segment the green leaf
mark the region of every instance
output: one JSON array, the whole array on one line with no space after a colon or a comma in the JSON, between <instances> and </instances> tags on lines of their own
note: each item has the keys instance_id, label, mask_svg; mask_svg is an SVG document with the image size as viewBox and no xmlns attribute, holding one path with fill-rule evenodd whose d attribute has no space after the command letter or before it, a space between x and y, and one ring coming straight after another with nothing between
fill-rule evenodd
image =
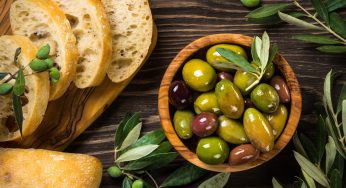
<instances>
[{"instance_id":1,"label":"green leaf","mask_svg":"<svg viewBox=\"0 0 346 188\"><path fill-rule=\"evenodd\" d=\"M247 21L258 24L268 25L272 25L279 24L283 22L277 14L266 17L260 18L247 18ZM305 14L298 12L292 12L288 14L294 17L299 18L305 16Z\"/></svg>"},{"instance_id":2,"label":"green leaf","mask_svg":"<svg viewBox=\"0 0 346 188\"><path fill-rule=\"evenodd\" d=\"M0 80L4 79L8 74L9 73L6 73L0 72Z\"/></svg>"},{"instance_id":3,"label":"green leaf","mask_svg":"<svg viewBox=\"0 0 346 188\"><path fill-rule=\"evenodd\" d=\"M160 144L165 138L164 131L163 133L162 129L159 129L149 132L143 136L139 139L138 139L136 143L129 147L130 148L132 148L149 144Z\"/></svg>"},{"instance_id":4,"label":"green leaf","mask_svg":"<svg viewBox=\"0 0 346 188\"><path fill-rule=\"evenodd\" d=\"M342 108L342 129L345 137L346 133L346 98L344 101L343 99Z\"/></svg>"},{"instance_id":5,"label":"green leaf","mask_svg":"<svg viewBox=\"0 0 346 188\"><path fill-rule=\"evenodd\" d=\"M340 171L341 177L343 177L344 169L344 165L345 161L343 157L338 153L337 153L335 158L334 163L332 167L332 169L338 169L339 173Z\"/></svg>"},{"instance_id":6,"label":"green leaf","mask_svg":"<svg viewBox=\"0 0 346 188\"><path fill-rule=\"evenodd\" d=\"M327 24L328 26L329 24L329 13L327 8L323 1L319 0L310 0L315 9L317 13Z\"/></svg>"},{"instance_id":7,"label":"green leaf","mask_svg":"<svg viewBox=\"0 0 346 188\"><path fill-rule=\"evenodd\" d=\"M132 129L139 123L140 123L140 114L138 113L134 113L131 117L126 123L123 129L123 135L127 136Z\"/></svg>"},{"instance_id":8,"label":"green leaf","mask_svg":"<svg viewBox=\"0 0 346 188\"><path fill-rule=\"evenodd\" d=\"M329 183L327 178L319 168L318 168L307 159L298 153L294 151L294 154L295 158L299 164L302 169L311 177L316 181L322 185L322 186L329 187Z\"/></svg>"},{"instance_id":9,"label":"green leaf","mask_svg":"<svg viewBox=\"0 0 346 188\"><path fill-rule=\"evenodd\" d=\"M209 173L209 172L205 170L191 164L188 164L181 167L176 170L166 178L160 187L174 187L186 185L191 183L203 177Z\"/></svg>"},{"instance_id":10,"label":"green leaf","mask_svg":"<svg viewBox=\"0 0 346 188\"><path fill-rule=\"evenodd\" d=\"M320 44L342 44L338 40L331 38L327 36L311 34L299 34L301 35L296 35L291 38L298 40L299 40L304 42Z\"/></svg>"},{"instance_id":11,"label":"green leaf","mask_svg":"<svg viewBox=\"0 0 346 188\"><path fill-rule=\"evenodd\" d=\"M272 181L273 188L283 188L283 187L279 181L274 177L273 176Z\"/></svg>"},{"instance_id":12,"label":"green leaf","mask_svg":"<svg viewBox=\"0 0 346 188\"><path fill-rule=\"evenodd\" d=\"M218 173L218 174L208 179L199 185L198 188L223 188L227 183L230 177L230 173Z\"/></svg>"},{"instance_id":13,"label":"green leaf","mask_svg":"<svg viewBox=\"0 0 346 188\"><path fill-rule=\"evenodd\" d=\"M338 100L337 109L336 113L340 113L342 109L342 104L345 99L346 101L346 84L342 87Z\"/></svg>"},{"instance_id":14,"label":"green leaf","mask_svg":"<svg viewBox=\"0 0 346 188\"><path fill-rule=\"evenodd\" d=\"M330 187L333 188L340 188L344 187L342 185L342 178L341 174L337 169L333 169L330 175Z\"/></svg>"},{"instance_id":15,"label":"green leaf","mask_svg":"<svg viewBox=\"0 0 346 188\"><path fill-rule=\"evenodd\" d=\"M123 179L122 186L122 188L132 188L132 180L131 182L130 178L126 177Z\"/></svg>"},{"instance_id":16,"label":"green leaf","mask_svg":"<svg viewBox=\"0 0 346 188\"><path fill-rule=\"evenodd\" d=\"M309 188L316 188L316 186L314 181L302 168L301 170L303 175L306 183L307 183Z\"/></svg>"},{"instance_id":17,"label":"green leaf","mask_svg":"<svg viewBox=\"0 0 346 188\"><path fill-rule=\"evenodd\" d=\"M344 8L342 7L346 6L346 0L328 0L327 3L328 11L331 12L340 8Z\"/></svg>"},{"instance_id":18,"label":"green leaf","mask_svg":"<svg viewBox=\"0 0 346 188\"><path fill-rule=\"evenodd\" d=\"M326 164L325 170L327 174L328 174L328 173L332 166L333 165L336 154L336 146L334 141L332 137L330 135L328 138L328 142L325 147L326 151L326 159L325 166Z\"/></svg>"},{"instance_id":19,"label":"green leaf","mask_svg":"<svg viewBox=\"0 0 346 188\"><path fill-rule=\"evenodd\" d=\"M23 70L22 68L19 68L16 79L15 83L13 87L13 93L18 96L20 96L24 94L25 90L25 79L24 75Z\"/></svg>"},{"instance_id":20,"label":"green leaf","mask_svg":"<svg viewBox=\"0 0 346 188\"><path fill-rule=\"evenodd\" d=\"M260 38L256 36L255 39L255 45L256 53L259 59L259 63L260 63L261 55L262 41Z\"/></svg>"},{"instance_id":21,"label":"green leaf","mask_svg":"<svg viewBox=\"0 0 346 188\"><path fill-rule=\"evenodd\" d=\"M260 61L259 57L257 53L256 44L256 38L258 37L254 37L252 41L251 50L251 55L253 59L254 62L258 65L259 65Z\"/></svg>"},{"instance_id":22,"label":"green leaf","mask_svg":"<svg viewBox=\"0 0 346 188\"><path fill-rule=\"evenodd\" d=\"M116 160L116 162L123 162L136 160L146 156L152 152L157 148L158 148L158 145L143 145L145 146L141 146L131 149L124 153L119 156Z\"/></svg>"},{"instance_id":23,"label":"green leaf","mask_svg":"<svg viewBox=\"0 0 346 188\"><path fill-rule=\"evenodd\" d=\"M270 52L268 64L272 62L273 61L275 57L278 52L278 45L277 44L273 44L270 50Z\"/></svg>"},{"instance_id":24,"label":"green leaf","mask_svg":"<svg viewBox=\"0 0 346 188\"><path fill-rule=\"evenodd\" d=\"M334 80L335 79L335 75L331 70L327 75L325 79L324 86L324 98L327 106L325 106L331 113L330 115L334 114L333 104L331 94L332 89Z\"/></svg>"},{"instance_id":25,"label":"green leaf","mask_svg":"<svg viewBox=\"0 0 346 188\"><path fill-rule=\"evenodd\" d=\"M17 48L15 52L15 53L13 61L15 65L18 65L18 57L21 53L21 48Z\"/></svg>"},{"instance_id":26,"label":"green leaf","mask_svg":"<svg viewBox=\"0 0 346 188\"><path fill-rule=\"evenodd\" d=\"M22 137L22 132L23 118L23 114L21 101L20 97L16 95L13 93L12 92L12 97L13 109L16 122L21 135Z\"/></svg>"},{"instance_id":27,"label":"green leaf","mask_svg":"<svg viewBox=\"0 0 346 188\"><path fill-rule=\"evenodd\" d=\"M160 165L164 164L163 166L173 161L178 155L178 153L174 152L170 152L168 153L163 153L151 154L147 156L142 158L135 161L130 162L124 166L123 170L140 170L145 168L149 166L159 166L163 167Z\"/></svg>"},{"instance_id":28,"label":"green leaf","mask_svg":"<svg viewBox=\"0 0 346 188\"><path fill-rule=\"evenodd\" d=\"M318 26L312 24L300 19L294 17L284 13L280 12L278 13L280 18L284 21L290 24L300 27L308 29L318 30L322 30L322 28Z\"/></svg>"},{"instance_id":29,"label":"green leaf","mask_svg":"<svg viewBox=\"0 0 346 188\"><path fill-rule=\"evenodd\" d=\"M172 149L172 145L167 141L163 141L165 142L162 142L159 146L152 154L159 153L166 153L168 152Z\"/></svg>"},{"instance_id":30,"label":"green leaf","mask_svg":"<svg viewBox=\"0 0 346 188\"><path fill-rule=\"evenodd\" d=\"M308 156L298 136L296 132L293 137L293 141L295 148L297 151L299 153L305 157L308 158ZM323 145L323 149L324 151L324 147Z\"/></svg>"},{"instance_id":31,"label":"green leaf","mask_svg":"<svg viewBox=\"0 0 346 188\"><path fill-rule=\"evenodd\" d=\"M303 146L308 155L310 160L314 163L318 163L318 153L316 148L314 144L307 136L302 133L300 133L300 139Z\"/></svg>"},{"instance_id":32,"label":"green leaf","mask_svg":"<svg viewBox=\"0 0 346 188\"><path fill-rule=\"evenodd\" d=\"M339 139L336 132L337 130L334 129L334 126L333 126L329 117L327 117L325 121L327 126L326 125L329 135L331 135L334 141L335 140L336 140L335 144L336 148L340 155L342 155L345 159L346 157L346 155L340 142L338 141Z\"/></svg>"},{"instance_id":33,"label":"green leaf","mask_svg":"<svg viewBox=\"0 0 346 188\"><path fill-rule=\"evenodd\" d=\"M318 163L320 164L325 151L326 140L327 136L326 126L323 117L320 115L319 115L317 127L317 137L316 146L318 154L317 153Z\"/></svg>"},{"instance_id":34,"label":"green leaf","mask_svg":"<svg viewBox=\"0 0 346 188\"><path fill-rule=\"evenodd\" d=\"M145 181L143 181L144 183L144 188L155 188L153 185Z\"/></svg>"},{"instance_id":35,"label":"green leaf","mask_svg":"<svg viewBox=\"0 0 346 188\"><path fill-rule=\"evenodd\" d=\"M222 63L223 64L227 65L228 64L232 64L239 67L240 68L244 71L247 72L256 72L257 70L253 67L250 64L244 57L230 50L222 48L217 48L216 51L223 57L231 62L232 63ZM221 62L219 62L220 64L221 64Z\"/></svg>"},{"instance_id":36,"label":"green leaf","mask_svg":"<svg viewBox=\"0 0 346 188\"><path fill-rule=\"evenodd\" d=\"M122 143L120 148L118 150L120 151L125 149L136 142L138 139L140 135L142 126L142 123L138 123L129 133Z\"/></svg>"},{"instance_id":37,"label":"green leaf","mask_svg":"<svg viewBox=\"0 0 346 188\"><path fill-rule=\"evenodd\" d=\"M277 3L279 4L275 4L265 5L250 12L246 17L249 18L255 18L253 19L263 18L274 15L278 13L278 11L281 11L293 5L290 3Z\"/></svg>"},{"instance_id":38,"label":"green leaf","mask_svg":"<svg viewBox=\"0 0 346 188\"><path fill-rule=\"evenodd\" d=\"M268 32L264 32L262 36L262 43L260 59L261 65L261 69L264 70L265 70L268 63L269 57L270 50L269 52L270 46L270 39L267 33Z\"/></svg>"},{"instance_id":39,"label":"green leaf","mask_svg":"<svg viewBox=\"0 0 346 188\"><path fill-rule=\"evenodd\" d=\"M346 53L346 46L340 46L324 45L326 46L321 46L317 48L316 49L322 52L329 53L336 53L334 54Z\"/></svg>"},{"instance_id":40,"label":"green leaf","mask_svg":"<svg viewBox=\"0 0 346 188\"><path fill-rule=\"evenodd\" d=\"M122 131L123 133L123 129L127 121L130 119L131 115L127 113L122 121L121 121L116 130L115 137L115 148L120 145L122 144L120 143L122 143L125 136L123 136Z\"/></svg>"},{"instance_id":41,"label":"green leaf","mask_svg":"<svg viewBox=\"0 0 346 188\"><path fill-rule=\"evenodd\" d=\"M341 17L338 13L334 12L331 12L330 15L330 26L334 32L335 31L338 34L342 36L344 38L346 38L346 23L342 16Z\"/></svg>"}]
</instances>

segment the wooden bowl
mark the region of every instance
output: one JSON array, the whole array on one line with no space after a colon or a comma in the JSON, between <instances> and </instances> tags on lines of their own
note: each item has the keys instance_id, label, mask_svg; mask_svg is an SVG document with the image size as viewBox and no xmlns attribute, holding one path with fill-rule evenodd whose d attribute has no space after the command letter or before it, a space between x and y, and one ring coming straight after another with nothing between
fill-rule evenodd
<instances>
[{"instance_id":1,"label":"wooden bowl","mask_svg":"<svg viewBox=\"0 0 346 188\"><path fill-rule=\"evenodd\" d=\"M171 117L173 108L170 107L168 93L170 85L178 72L181 71L183 64L200 52L202 50L213 45L222 43L235 44L250 48L252 40L252 38L247 36L236 34L216 34L200 38L194 41L181 50L171 63L166 71L162 80L159 92L158 103L159 112L162 125L162 127L169 141L173 146L184 158L198 167L212 171L221 172L235 172L250 169L262 164L276 156L288 143L294 134L300 118L301 112L301 96L299 84L292 69L286 60L279 54L275 57L274 62L284 77L291 93L291 105L289 109L289 115L286 126L281 135L276 141L273 150L267 153L261 153L258 159L255 161L241 165L235 166L230 166L229 164L209 165L199 160L196 154L185 145L186 141L182 141L175 132Z\"/></svg>"}]
</instances>

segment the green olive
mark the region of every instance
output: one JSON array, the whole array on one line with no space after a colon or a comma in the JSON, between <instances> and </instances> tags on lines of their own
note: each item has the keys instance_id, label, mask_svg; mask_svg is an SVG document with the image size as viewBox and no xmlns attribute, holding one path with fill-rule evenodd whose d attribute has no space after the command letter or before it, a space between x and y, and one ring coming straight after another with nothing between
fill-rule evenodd
<instances>
[{"instance_id":1,"label":"green olive","mask_svg":"<svg viewBox=\"0 0 346 188\"><path fill-rule=\"evenodd\" d=\"M216 114L220 114L222 113L218 105L217 98L214 92L209 92L207 93L203 93L199 96L197 98L195 102L194 103L194 108L196 113L199 114L202 112L211 112Z\"/></svg>"},{"instance_id":2,"label":"green olive","mask_svg":"<svg viewBox=\"0 0 346 188\"><path fill-rule=\"evenodd\" d=\"M284 105L280 104L276 112L269 114L264 114L267 119L269 122L269 123L273 129L273 134L276 140L279 137L283 130L286 124L287 119L288 115L288 113L287 109Z\"/></svg>"},{"instance_id":3,"label":"green olive","mask_svg":"<svg viewBox=\"0 0 346 188\"><path fill-rule=\"evenodd\" d=\"M49 69L48 64L43 60L37 59L32 60L29 64L29 66L33 71L37 72L40 72L45 71Z\"/></svg>"},{"instance_id":4,"label":"green olive","mask_svg":"<svg viewBox=\"0 0 346 188\"><path fill-rule=\"evenodd\" d=\"M185 64L182 71L183 78L186 83L193 89L197 91L204 92L211 90L215 85L217 77L216 74L215 70L206 62L202 60L198 59L192 59Z\"/></svg>"},{"instance_id":5,"label":"green olive","mask_svg":"<svg viewBox=\"0 0 346 188\"><path fill-rule=\"evenodd\" d=\"M260 0L240 0L244 6L249 7L250 8L259 6L260 2Z\"/></svg>"},{"instance_id":6,"label":"green olive","mask_svg":"<svg viewBox=\"0 0 346 188\"><path fill-rule=\"evenodd\" d=\"M251 92L251 100L256 107L260 110L265 113L272 113L276 111L279 105L279 98L278 94L274 88L267 84L263 83L259 85Z\"/></svg>"},{"instance_id":7,"label":"green olive","mask_svg":"<svg viewBox=\"0 0 346 188\"><path fill-rule=\"evenodd\" d=\"M48 58L44 60L47 64L49 68L52 68L54 65L54 61L50 58Z\"/></svg>"},{"instance_id":8,"label":"green olive","mask_svg":"<svg viewBox=\"0 0 346 188\"><path fill-rule=\"evenodd\" d=\"M198 143L198 145L196 151L198 158L202 161L208 164L221 164L225 162L228 158L229 154L229 147L226 142L218 137L205 137L207 138L202 138Z\"/></svg>"},{"instance_id":9,"label":"green olive","mask_svg":"<svg viewBox=\"0 0 346 188\"><path fill-rule=\"evenodd\" d=\"M273 63L269 63L269 65L267 67L265 72L263 76L263 79L266 81L270 80L273 76L275 72L275 67Z\"/></svg>"},{"instance_id":10,"label":"green olive","mask_svg":"<svg viewBox=\"0 0 346 188\"><path fill-rule=\"evenodd\" d=\"M132 185L132 188L143 188L144 186L144 184L142 180L137 179L137 180L134 181Z\"/></svg>"},{"instance_id":11,"label":"green olive","mask_svg":"<svg viewBox=\"0 0 346 188\"><path fill-rule=\"evenodd\" d=\"M207 62L212 65L215 69L222 71L231 71L231 69L221 68L215 65L219 63L231 63L231 62L221 56L216 50L218 48L224 48L232 51L238 54L243 56L246 59L248 59L247 55L245 51L242 47L236 45L224 44L217 44L219 45L215 45L208 49L206 56Z\"/></svg>"},{"instance_id":12,"label":"green olive","mask_svg":"<svg viewBox=\"0 0 346 188\"><path fill-rule=\"evenodd\" d=\"M50 69L50 76L51 80L53 83L57 83L59 81L60 77L60 73L58 69L54 67Z\"/></svg>"},{"instance_id":13,"label":"green olive","mask_svg":"<svg viewBox=\"0 0 346 188\"><path fill-rule=\"evenodd\" d=\"M122 171L116 166L112 166L107 169L108 174L112 177L120 177L122 175Z\"/></svg>"},{"instance_id":14,"label":"green olive","mask_svg":"<svg viewBox=\"0 0 346 188\"><path fill-rule=\"evenodd\" d=\"M239 70L235 73L234 82L234 83L239 89L244 96L248 95L251 91L249 87L250 86L254 83L257 79L256 75L252 74L253 73L246 72Z\"/></svg>"},{"instance_id":15,"label":"green olive","mask_svg":"<svg viewBox=\"0 0 346 188\"><path fill-rule=\"evenodd\" d=\"M191 124L194 117L194 115L191 111L185 110L183 111L177 110L174 115L173 120L174 127L179 137L183 139L188 139L192 137L193 133L192 134Z\"/></svg>"},{"instance_id":16,"label":"green olive","mask_svg":"<svg viewBox=\"0 0 346 188\"><path fill-rule=\"evenodd\" d=\"M239 90L231 81L227 80L222 80L216 84L215 92L219 106L220 109L223 113L226 116L233 119L237 119L241 117L243 113L244 109L244 100Z\"/></svg>"},{"instance_id":17,"label":"green olive","mask_svg":"<svg viewBox=\"0 0 346 188\"><path fill-rule=\"evenodd\" d=\"M219 119L219 126L217 132L218 136L227 142L231 143L232 144L243 144L249 142L243 126L239 121L227 118L226 116L220 116Z\"/></svg>"},{"instance_id":18,"label":"green olive","mask_svg":"<svg viewBox=\"0 0 346 188\"><path fill-rule=\"evenodd\" d=\"M9 94L12 90L13 89L13 85L12 85L9 83L2 83L4 84L0 84L0 95L5 95Z\"/></svg>"},{"instance_id":19,"label":"green olive","mask_svg":"<svg viewBox=\"0 0 346 188\"><path fill-rule=\"evenodd\" d=\"M258 149L263 152L268 152L272 150L274 146L274 139L273 130L270 125L268 121L259 111L254 108L248 108L245 112L243 117L243 121L244 127L246 134L253 145Z\"/></svg>"},{"instance_id":20,"label":"green olive","mask_svg":"<svg viewBox=\"0 0 346 188\"><path fill-rule=\"evenodd\" d=\"M50 49L50 45L49 44L45 44L47 45L41 47L38 51L36 55L37 58L43 60L49 58Z\"/></svg>"}]
</instances>

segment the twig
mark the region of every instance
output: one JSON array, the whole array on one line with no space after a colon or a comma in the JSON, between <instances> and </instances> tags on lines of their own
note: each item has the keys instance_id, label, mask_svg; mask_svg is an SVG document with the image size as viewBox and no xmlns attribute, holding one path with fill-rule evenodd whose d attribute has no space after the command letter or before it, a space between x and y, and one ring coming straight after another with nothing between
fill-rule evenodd
<instances>
[{"instance_id":1,"label":"twig","mask_svg":"<svg viewBox=\"0 0 346 188\"><path fill-rule=\"evenodd\" d=\"M326 25L318 19L317 19L315 15L313 15L303 7L296 1L293 1L294 5L295 5L306 13L308 17L312 18L315 21L323 27L330 33L343 42L344 45L346 45L346 39L345 39L332 30L331 28Z\"/></svg>"},{"instance_id":2,"label":"twig","mask_svg":"<svg viewBox=\"0 0 346 188\"><path fill-rule=\"evenodd\" d=\"M145 171L145 172L148 176L153 182L154 183L156 188L160 188L159 187L157 183L154 178L153 178L149 172Z\"/></svg>"}]
</instances>

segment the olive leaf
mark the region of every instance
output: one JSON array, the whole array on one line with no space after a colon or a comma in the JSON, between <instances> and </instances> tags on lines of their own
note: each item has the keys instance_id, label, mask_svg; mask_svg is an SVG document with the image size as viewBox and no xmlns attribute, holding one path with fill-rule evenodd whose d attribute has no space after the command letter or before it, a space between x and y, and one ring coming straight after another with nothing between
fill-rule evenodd
<instances>
[{"instance_id":1,"label":"olive leaf","mask_svg":"<svg viewBox=\"0 0 346 188\"><path fill-rule=\"evenodd\" d=\"M13 87L13 93L18 96L20 96L24 94L25 90L25 79L24 75L23 70L22 68L19 68L16 79L15 83Z\"/></svg>"},{"instance_id":2,"label":"olive leaf","mask_svg":"<svg viewBox=\"0 0 346 188\"><path fill-rule=\"evenodd\" d=\"M18 58L21 53L21 48L17 48L15 52L15 53L13 61L15 65L18 65Z\"/></svg>"},{"instance_id":3,"label":"olive leaf","mask_svg":"<svg viewBox=\"0 0 346 188\"><path fill-rule=\"evenodd\" d=\"M133 182L129 179L131 178L125 177L123 180L122 184L122 188L132 188L132 184Z\"/></svg>"},{"instance_id":4,"label":"olive leaf","mask_svg":"<svg viewBox=\"0 0 346 188\"><path fill-rule=\"evenodd\" d=\"M163 166L173 161L178 155L178 153L174 152L170 152L166 153L163 153L151 154L147 156L134 161L130 162L123 167L124 170L140 170L145 168L149 166L156 166L164 164Z\"/></svg>"},{"instance_id":5,"label":"olive leaf","mask_svg":"<svg viewBox=\"0 0 346 188\"><path fill-rule=\"evenodd\" d=\"M345 137L346 133L346 100L343 100L342 105L342 129Z\"/></svg>"},{"instance_id":6,"label":"olive leaf","mask_svg":"<svg viewBox=\"0 0 346 188\"><path fill-rule=\"evenodd\" d=\"M274 15L278 13L278 11L281 11L293 5L290 3L279 3L277 4L265 5L261 7L256 9L251 12L245 17L249 18L247 19L252 18L256 19L263 18Z\"/></svg>"},{"instance_id":7,"label":"olive leaf","mask_svg":"<svg viewBox=\"0 0 346 188\"><path fill-rule=\"evenodd\" d=\"M151 145L147 145L141 146L131 149L124 153L119 156L116 160L116 162L124 162L136 160L146 156L155 150L159 145L155 145L149 144Z\"/></svg>"},{"instance_id":8,"label":"olive leaf","mask_svg":"<svg viewBox=\"0 0 346 188\"><path fill-rule=\"evenodd\" d=\"M9 73L0 72L0 80L4 79Z\"/></svg>"},{"instance_id":9,"label":"olive leaf","mask_svg":"<svg viewBox=\"0 0 346 188\"><path fill-rule=\"evenodd\" d=\"M162 129L159 129L149 132L140 138L132 145L127 149L130 149L136 147L145 145L150 144L160 144L165 138L164 131L163 133Z\"/></svg>"},{"instance_id":10,"label":"olive leaf","mask_svg":"<svg viewBox=\"0 0 346 188\"><path fill-rule=\"evenodd\" d=\"M322 115L319 115L318 119L317 128L317 137L316 146L317 152L318 164L320 164L323 157L325 150L326 140L327 136L326 129L325 125L326 126L323 118Z\"/></svg>"},{"instance_id":11,"label":"olive leaf","mask_svg":"<svg viewBox=\"0 0 346 188\"><path fill-rule=\"evenodd\" d=\"M311 188L316 188L316 186L314 180L302 169L301 168L302 173L306 183L307 183L308 187Z\"/></svg>"},{"instance_id":12,"label":"olive leaf","mask_svg":"<svg viewBox=\"0 0 346 188\"><path fill-rule=\"evenodd\" d=\"M341 16L337 13L335 12L331 12L330 15L330 26L332 29L333 30L338 34L345 38L346 38L346 23L342 16Z\"/></svg>"},{"instance_id":13,"label":"olive leaf","mask_svg":"<svg viewBox=\"0 0 346 188\"><path fill-rule=\"evenodd\" d=\"M301 168L311 177L316 181L322 185L322 186L329 187L329 183L327 178L322 171L313 164L307 159L297 152L294 151L294 156Z\"/></svg>"},{"instance_id":14,"label":"olive leaf","mask_svg":"<svg viewBox=\"0 0 346 188\"><path fill-rule=\"evenodd\" d=\"M328 0L326 4L327 4L328 10L330 12L331 12L340 8L344 8L342 7L346 6L346 0Z\"/></svg>"},{"instance_id":15,"label":"olive leaf","mask_svg":"<svg viewBox=\"0 0 346 188\"><path fill-rule=\"evenodd\" d=\"M330 175L330 187L333 188L340 188L344 187L342 185L342 176L340 172L336 169L333 169Z\"/></svg>"},{"instance_id":16,"label":"olive leaf","mask_svg":"<svg viewBox=\"0 0 346 188\"><path fill-rule=\"evenodd\" d=\"M160 187L175 187L189 184L203 177L209 173L209 172L205 170L191 164L188 164L181 167L176 170L166 178Z\"/></svg>"},{"instance_id":17,"label":"olive leaf","mask_svg":"<svg viewBox=\"0 0 346 188\"><path fill-rule=\"evenodd\" d=\"M231 174L229 173L218 173L218 174L208 179L199 185L198 188L224 188L224 187L227 183L229 179Z\"/></svg>"},{"instance_id":18,"label":"olive leaf","mask_svg":"<svg viewBox=\"0 0 346 188\"><path fill-rule=\"evenodd\" d=\"M278 46L275 42L275 44L273 44L270 50L269 59L268 64L272 62L277 54L278 52Z\"/></svg>"},{"instance_id":19,"label":"olive leaf","mask_svg":"<svg viewBox=\"0 0 346 188\"><path fill-rule=\"evenodd\" d=\"M343 101L346 100L346 85L343 85L343 86L340 93L338 100L337 109L336 113L340 113L342 109Z\"/></svg>"},{"instance_id":20,"label":"olive leaf","mask_svg":"<svg viewBox=\"0 0 346 188\"><path fill-rule=\"evenodd\" d=\"M124 126L123 131L123 133L121 133L125 136L128 135L131 130L139 123L140 123L140 117L139 113L134 113L126 123Z\"/></svg>"},{"instance_id":21,"label":"olive leaf","mask_svg":"<svg viewBox=\"0 0 346 188\"><path fill-rule=\"evenodd\" d=\"M340 171L341 177L343 177L344 171L344 165L345 161L342 156L338 153L337 153L335 158L334 163L332 167L332 169L338 169L339 173Z\"/></svg>"},{"instance_id":22,"label":"olive leaf","mask_svg":"<svg viewBox=\"0 0 346 188\"><path fill-rule=\"evenodd\" d=\"M323 1L319 0L310 0L313 6L318 14L327 24L328 26L329 24L329 13L327 8Z\"/></svg>"},{"instance_id":23,"label":"olive leaf","mask_svg":"<svg viewBox=\"0 0 346 188\"><path fill-rule=\"evenodd\" d=\"M125 138L128 133L126 134L124 130L126 125L128 127L136 126L139 122L139 114L137 113L132 114L134 115L126 114L123 120L119 124L115 134L115 148L121 145ZM129 124L133 124L131 126L127 125Z\"/></svg>"},{"instance_id":24,"label":"olive leaf","mask_svg":"<svg viewBox=\"0 0 346 188\"><path fill-rule=\"evenodd\" d=\"M228 64L234 64L231 66L235 66L234 65L240 68L241 69L246 72L256 72L257 70L253 67L250 64L244 57L230 50L223 48L217 48L216 50L219 54L230 62L225 63L221 63L224 64L225 66ZM222 62L218 62L220 63Z\"/></svg>"},{"instance_id":25,"label":"olive leaf","mask_svg":"<svg viewBox=\"0 0 346 188\"><path fill-rule=\"evenodd\" d=\"M327 46L323 46L316 48L316 49L322 52L331 53L337 53L335 54L342 53L346 53L346 46L339 46L325 45Z\"/></svg>"},{"instance_id":26,"label":"olive leaf","mask_svg":"<svg viewBox=\"0 0 346 188\"><path fill-rule=\"evenodd\" d=\"M283 187L279 181L274 177L273 176L272 181L273 188L283 188Z\"/></svg>"},{"instance_id":27,"label":"olive leaf","mask_svg":"<svg viewBox=\"0 0 346 188\"><path fill-rule=\"evenodd\" d=\"M261 64L261 69L264 71L266 68L268 63L269 57L270 41L269 37L267 33L268 32L264 32L262 36L262 45L260 53L261 54L259 58L260 58Z\"/></svg>"},{"instance_id":28,"label":"olive leaf","mask_svg":"<svg viewBox=\"0 0 346 188\"><path fill-rule=\"evenodd\" d=\"M251 55L253 59L254 62L258 65L260 64L260 60L258 55L257 52L257 48L256 39L257 37L255 36L252 42L251 47Z\"/></svg>"},{"instance_id":29,"label":"olive leaf","mask_svg":"<svg viewBox=\"0 0 346 188\"><path fill-rule=\"evenodd\" d=\"M13 108L15 119L21 135L22 137L22 132L23 118L23 114L21 101L20 96L18 96L13 93L12 94L12 98Z\"/></svg>"},{"instance_id":30,"label":"olive leaf","mask_svg":"<svg viewBox=\"0 0 346 188\"><path fill-rule=\"evenodd\" d=\"M172 149L172 145L167 141L165 141L161 143L157 149L152 152L152 154L160 153L164 153L168 152Z\"/></svg>"},{"instance_id":31,"label":"olive leaf","mask_svg":"<svg viewBox=\"0 0 346 188\"><path fill-rule=\"evenodd\" d=\"M306 158L308 158L308 156L299 138L297 133L295 133L293 137L293 142L296 149L298 153L300 153L302 155ZM324 147L323 145L323 149L324 151Z\"/></svg>"},{"instance_id":32,"label":"olive leaf","mask_svg":"<svg viewBox=\"0 0 346 188\"><path fill-rule=\"evenodd\" d=\"M299 27L305 28L308 29L318 30L322 30L322 28L318 26L312 24L300 19L294 17L287 14L283 13L279 11L279 13L278 13L280 18L284 21L290 24L295 25Z\"/></svg>"},{"instance_id":33,"label":"olive leaf","mask_svg":"<svg viewBox=\"0 0 346 188\"><path fill-rule=\"evenodd\" d=\"M138 139L140 135L142 126L142 123L138 123L129 133L122 143L120 148L117 150L120 151L126 149L126 148L135 143Z\"/></svg>"},{"instance_id":34,"label":"olive leaf","mask_svg":"<svg viewBox=\"0 0 346 188\"><path fill-rule=\"evenodd\" d=\"M275 14L270 16L261 18L247 18L247 21L258 24L271 25L273 25L278 24L283 22L278 15L279 14ZM305 16L305 14L298 12L293 12L289 13L286 14L290 14L288 15L298 18Z\"/></svg>"},{"instance_id":35,"label":"olive leaf","mask_svg":"<svg viewBox=\"0 0 346 188\"><path fill-rule=\"evenodd\" d=\"M291 38L294 39L299 40L301 41L310 43L323 44L343 44L337 40L327 36L311 34L299 34L301 35L296 35Z\"/></svg>"},{"instance_id":36,"label":"olive leaf","mask_svg":"<svg viewBox=\"0 0 346 188\"><path fill-rule=\"evenodd\" d=\"M328 142L325 147L326 151L326 157L325 168L325 172L328 173L332 166L333 165L336 154L336 148L335 143L332 137L329 136L328 138Z\"/></svg>"},{"instance_id":37,"label":"olive leaf","mask_svg":"<svg viewBox=\"0 0 346 188\"><path fill-rule=\"evenodd\" d=\"M309 157L308 157L312 162L317 163L318 161L318 153L316 148L314 144L305 134L301 133L300 134L300 139L303 146Z\"/></svg>"}]
</instances>

